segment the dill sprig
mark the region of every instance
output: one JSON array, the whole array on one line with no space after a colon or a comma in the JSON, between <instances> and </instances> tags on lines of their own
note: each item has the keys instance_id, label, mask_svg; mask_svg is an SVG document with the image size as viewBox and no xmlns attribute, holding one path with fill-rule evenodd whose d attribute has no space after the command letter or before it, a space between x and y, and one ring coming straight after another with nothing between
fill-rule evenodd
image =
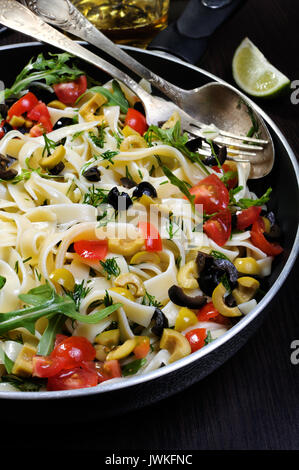
<instances>
[{"instance_id":1,"label":"dill sprig","mask_svg":"<svg viewBox=\"0 0 299 470\"><path fill-rule=\"evenodd\" d=\"M102 204L107 203L109 190L104 189L100 188L96 188L93 184L84 195L83 198L83 204L88 204L97 207Z\"/></svg>"},{"instance_id":2,"label":"dill sprig","mask_svg":"<svg viewBox=\"0 0 299 470\"><path fill-rule=\"evenodd\" d=\"M107 274L107 279L110 280L112 275L116 277L119 276L120 272L120 269L117 263L116 258L107 258L106 261L102 261L101 259L100 263L104 270Z\"/></svg>"}]
</instances>

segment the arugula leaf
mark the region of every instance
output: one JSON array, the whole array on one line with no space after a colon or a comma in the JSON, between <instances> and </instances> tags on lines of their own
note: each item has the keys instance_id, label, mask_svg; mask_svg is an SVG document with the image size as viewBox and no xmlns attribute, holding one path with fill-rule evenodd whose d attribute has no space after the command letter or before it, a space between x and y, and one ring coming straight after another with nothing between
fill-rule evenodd
<instances>
[{"instance_id":1,"label":"arugula leaf","mask_svg":"<svg viewBox=\"0 0 299 470\"><path fill-rule=\"evenodd\" d=\"M202 161L201 157L198 153L192 152L188 149L186 145L189 140L188 133L181 133L181 126L179 121L177 121L173 128L162 129L157 126L151 125L143 136L147 142L149 146L152 146L152 141L155 136L159 140L163 143L171 146L177 149L191 161L191 162L199 164L204 172L209 175L210 173Z\"/></svg>"},{"instance_id":2,"label":"arugula leaf","mask_svg":"<svg viewBox=\"0 0 299 470\"><path fill-rule=\"evenodd\" d=\"M242 209L246 209L253 206L261 206L265 204L269 201L271 192L272 192L272 188L271 187L267 189L267 190L260 198L255 200L253 199L245 198L241 198L237 203L238 206Z\"/></svg>"},{"instance_id":3,"label":"arugula leaf","mask_svg":"<svg viewBox=\"0 0 299 470\"><path fill-rule=\"evenodd\" d=\"M142 366L146 364L146 362L147 362L145 358L141 358L143 359L138 359L131 362L127 364L122 367L122 375L125 376L132 375L136 373Z\"/></svg>"},{"instance_id":4,"label":"arugula leaf","mask_svg":"<svg viewBox=\"0 0 299 470\"><path fill-rule=\"evenodd\" d=\"M61 330L67 318L63 315L58 314L49 319L46 329L41 337L37 350L37 354L45 356L49 355L53 348L56 336Z\"/></svg>"},{"instance_id":5,"label":"arugula leaf","mask_svg":"<svg viewBox=\"0 0 299 470\"><path fill-rule=\"evenodd\" d=\"M170 183L178 187L180 190L187 198L191 204L193 212L194 210L195 212L195 203L194 205L195 196L191 195L185 182L176 177L167 167L163 165L162 169L166 177L169 179Z\"/></svg>"},{"instance_id":6,"label":"arugula leaf","mask_svg":"<svg viewBox=\"0 0 299 470\"><path fill-rule=\"evenodd\" d=\"M7 355L1 345L0 346L0 359L4 365L6 369L6 371L10 374L13 368L14 364L14 363Z\"/></svg>"},{"instance_id":7,"label":"arugula leaf","mask_svg":"<svg viewBox=\"0 0 299 470\"><path fill-rule=\"evenodd\" d=\"M211 332L209 329L207 332L207 335L204 341L205 346L206 345L213 341L211 334Z\"/></svg>"},{"instance_id":8,"label":"arugula leaf","mask_svg":"<svg viewBox=\"0 0 299 470\"><path fill-rule=\"evenodd\" d=\"M112 85L113 93L111 92L107 89L103 87L99 86L97 86L90 88L90 91L98 93L100 93L107 98L108 102L107 100L106 106L119 106L122 113L126 114L128 110L129 106L129 103L126 98L120 86L116 80L112 80Z\"/></svg>"},{"instance_id":9,"label":"arugula leaf","mask_svg":"<svg viewBox=\"0 0 299 470\"><path fill-rule=\"evenodd\" d=\"M12 95L17 97L21 96L21 92L27 88L31 84L35 85L43 79L45 82L45 86L48 90L53 91L51 85L62 82L65 82L74 80L85 73L74 64L69 65L68 63L74 56L66 52L59 54L53 54L49 53L50 58L46 59L41 52L35 60L33 57L16 78L11 88L7 88L3 91L0 92L0 101L6 99Z\"/></svg>"},{"instance_id":10,"label":"arugula leaf","mask_svg":"<svg viewBox=\"0 0 299 470\"><path fill-rule=\"evenodd\" d=\"M0 275L0 290L3 288L6 282L6 278L5 277Z\"/></svg>"},{"instance_id":11,"label":"arugula leaf","mask_svg":"<svg viewBox=\"0 0 299 470\"><path fill-rule=\"evenodd\" d=\"M66 316L83 323L94 324L105 318L117 309L121 307L121 303L114 304L104 309L89 315L81 315L76 309L76 305L74 301L69 295L59 296L49 284L45 284L33 289L26 294L19 295L19 299L32 306L23 308L18 310L0 314L0 334L22 326L34 335L35 329L35 322L40 318L44 316L50 318L58 313Z\"/></svg>"}]
</instances>

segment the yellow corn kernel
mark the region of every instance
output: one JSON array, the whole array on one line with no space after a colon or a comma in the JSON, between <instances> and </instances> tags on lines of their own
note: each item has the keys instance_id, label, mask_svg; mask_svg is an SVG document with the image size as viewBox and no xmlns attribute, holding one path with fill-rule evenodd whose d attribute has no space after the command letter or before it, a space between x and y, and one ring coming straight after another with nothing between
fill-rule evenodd
<instances>
[{"instance_id":1,"label":"yellow corn kernel","mask_svg":"<svg viewBox=\"0 0 299 470\"><path fill-rule=\"evenodd\" d=\"M179 311L178 315L175 322L175 330L180 332L185 330L187 328L194 325L198 322L198 320L194 312L189 309L185 307L182 307Z\"/></svg>"},{"instance_id":2,"label":"yellow corn kernel","mask_svg":"<svg viewBox=\"0 0 299 470\"><path fill-rule=\"evenodd\" d=\"M140 238L136 238L135 240L120 239L116 238L116 239L111 238L109 239L108 240L108 247L110 252L118 254L121 254L125 256L131 256L133 255L144 248L144 239Z\"/></svg>"},{"instance_id":3,"label":"yellow corn kernel","mask_svg":"<svg viewBox=\"0 0 299 470\"><path fill-rule=\"evenodd\" d=\"M125 297L129 300L131 301L135 301L135 299L132 293L128 289L121 287L112 287L114 288L110 288L109 291L112 291L117 293Z\"/></svg>"},{"instance_id":4,"label":"yellow corn kernel","mask_svg":"<svg viewBox=\"0 0 299 470\"><path fill-rule=\"evenodd\" d=\"M61 110L64 110L67 106L65 104L58 100L54 100L50 102L46 105L49 107Z\"/></svg>"},{"instance_id":5,"label":"yellow corn kernel","mask_svg":"<svg viewBox=\"0 0 299 470\"><path fill-rule=\"evenodd\" d=\"M83 118L84 120L89 122L97 120L98 116L95 116L95 111L96 113L97 109L107 102L107 100L104 96L99 93L96 93L93 97L82 106L79 112L79 113Z\"/></svg>"},{"instance_id":6,"label":"yellow corn kernel","mask_svg":"<svg viewBox=\"0 0 299 470\"><path fill-rule=\"evenodd\" d=\"M20 151L23 146L25 143L25 141L23 140L14 138L9 141L6 146L5 153L10 156L17 159Z\"/></svg>"},{"instance_id":7,"label":"yellow corn kernel","mask_svg":"<svg viewBox=\"0 0 299 470\"><path fill-rule=\"evenodd\" d=\"M111 349L119 344L120 336L120 330L118 329L114 329L112 330L104 331L96 336L95 341L98 345L99 344L103 345Z\"/></svg>"},{"instance_id":8,"label":"yellow corn kernel","mask_svg":"<svg viewBox=\"0 0 299 470\"><path fill-rule=\"evenodd\" d=\"M33 371L33 358L36 354L37 352L37 348L33 346L33 345L29 343L25 343L17 357L12 370L12 374L14 374L23 377L27 377L32 375Z\"/></svg>"},{"instance_id":9,"label":"yellow corn kernel","mask_svg":"<svg viewBox=\"0 0 299 470\"><path fill-rule=\"evenodd\" d=\"M139 136L140 134L132 128L130 126L126 125L122 130L123 135L126 137L133 135L135 135Z\"/></svg>"},{"instance_id":10,"label":"yellow corn kernel","mask_svg":"<svg viewBox=\"0 0 299 470\"><path fill-rule=\"evenodd\" d=\"M135 338L132 338L127 340L122 344L115 349L108 353L106 360L108 361L111 360L119 360L124 358L131 354L136 346L137 343Z\"/></svg>"},{"instance_id":11,"label":"yellow corn kernel","mask_svg":"<svg viewBox=\"0 0 299 470\"><path fill-rule=\"evenodd\" d=\"M237 258L234 260L234 264L238 272L245 274L254 275L259 275L260 273L260 268L256 260L252 257L247 257L243 258Z\"/></svg>"},{"instance_id":12,"label":"yellow corn kernel","mask_svg":"<svg viewBox=\"0 0 299 470\"><path fill-rule=\"evenodd\" d=\"M75 280L72 274L68 269L62 268L58 268L53 271L49 276L52 281L58 284L63 287L69 291L73 291L75 286Z\"/></svg>"},{"instance_id":13,"label":"yellow corn kernel","mask_svg":"<svg viewBox=\"0 0 299 470\"><path fill-rule=\"evenodd\" d=\"M66 151L63 145L58 145L60 146L56 147L53 153L47 157L42 159L40 162L40 166L43 168L47 169L51 169L55 167L56 165L62 161L65 155Z\"/></svg>"},{"instance_id":14,"label":"yellow corn kernel","mask_svg":"<svg viewBox=\"0 0 299 470\"><path fill-rule=\"evenodd\" d=\"M146 262L151 263L158 264L162 261L161 260L157 253L154 252L142 251L137 253L130 259L130 264L135 265L133 264L148 263Z\"/></svg>"},{"instance_id":15,"label":"yellow corn kernel","mask_svg":"<svg viewBox=\"0 0 299 470\"><path fill-rule=\"evenodd\" d=\"M145 139L138 134L139 135L131 135L125 138L122 142L119 147L121 152L128 152L133 151L136 149L142 148L146 148L147 146Z\"/></svg>"}]
</instances>

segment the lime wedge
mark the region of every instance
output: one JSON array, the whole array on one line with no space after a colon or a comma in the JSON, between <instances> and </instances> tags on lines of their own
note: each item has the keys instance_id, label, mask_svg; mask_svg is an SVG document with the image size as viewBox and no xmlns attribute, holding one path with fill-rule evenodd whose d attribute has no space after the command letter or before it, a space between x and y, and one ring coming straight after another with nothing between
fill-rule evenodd
<instances>
[{"instance_id":1,"label":"lime wedge","mask_svg":"<svg viewBox=\"0 0 299 470\"><path fill-rule=\"evenodd\" d=\"M273 97L280 93L284 89L290 85L290 80L272 65L267 60L257 47L246 37L241 43L235 52L232 63L233 77L236 82L241 89L250 95L258 97Z\"/></svg>"}]
</instances>

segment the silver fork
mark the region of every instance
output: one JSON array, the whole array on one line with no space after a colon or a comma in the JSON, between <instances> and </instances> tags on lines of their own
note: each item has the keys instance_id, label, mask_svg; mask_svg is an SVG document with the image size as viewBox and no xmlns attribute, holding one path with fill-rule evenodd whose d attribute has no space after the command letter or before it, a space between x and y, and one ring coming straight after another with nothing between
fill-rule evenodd
<instances>
[{"instance_id":1,"label":"silver fork","mask_svg":"<svg viewBox=\"0 0 299 470\"><path fill-rule=\"evenodd\" d=\"M80 13L69 0L34 0L19 0L25 5L46 22L54 25L65 31L70 33L94 45L116 59L142 78L146 79L150 83L157 88L173 102L193 117L189 122L185 124L185 130L194 135L202 136L201 132L197 130L207 125L198 118L198 110L196 106L199 89L185 90L174 85L161 78L131 56L111 41ZM262 145L268 144L268 140L258 139L233 133L219 129L220 138L214 141L220 144L227 144L227 140L222 137L238 140L233 144L240 149L251 149L248 155L252 155L252 144L256 144L254 148L257 151L263 149Z\"/></svg>"},{"instance_id":2,"label":"silver fork","mask_svg":"<svg viewBox=\"0 0 299 470\"><path fill-rule=\"evenodd\" d=\"M178 110L181 116L183 129L195 135L203 136L201 128L206 125L198 121L190 115L199 105L203 98L200 92L204 87L193 90L184 90L164 80L148 71L152 77L149 81L155 80L155 86L159 83L159 89L173 101L169 102L149 94L139 85L126 74L114 66L67 37L47 24L39 17L27 8L14 0L1 0L0 21L4 25L64 50L96 66L124 84L139 97L144 106L148 124L157 124L167 120L174 111ZM224 131L220 131L221 135L230 138L234 137L252 143L266 144L271 138L262 120L257 117L263 129L264 136L270 139L254 139ZM248 152L243 149L245 145L251 149L258 150L260 146L255 146L234 142L235 148L242 146L242 150L232 149L232 152L242 155L254 156L256 152ZM60 0L54 0L43 5L48 5L48 13L53 10L51 5ZM62 0L69 9L72 5L67 0ZM200 151L205 155L210 155L210 149ZM228 144L222 139L218 138L215 142ZM250 177L261 177L263 171ZM185 111L177 107L183 102ZM85 18L81 15L77 21L85 21ZM61 7L58 13L65 15L64 11ZM37 0L32 0L35 5Z\"/></svg>"}]
</instances>

